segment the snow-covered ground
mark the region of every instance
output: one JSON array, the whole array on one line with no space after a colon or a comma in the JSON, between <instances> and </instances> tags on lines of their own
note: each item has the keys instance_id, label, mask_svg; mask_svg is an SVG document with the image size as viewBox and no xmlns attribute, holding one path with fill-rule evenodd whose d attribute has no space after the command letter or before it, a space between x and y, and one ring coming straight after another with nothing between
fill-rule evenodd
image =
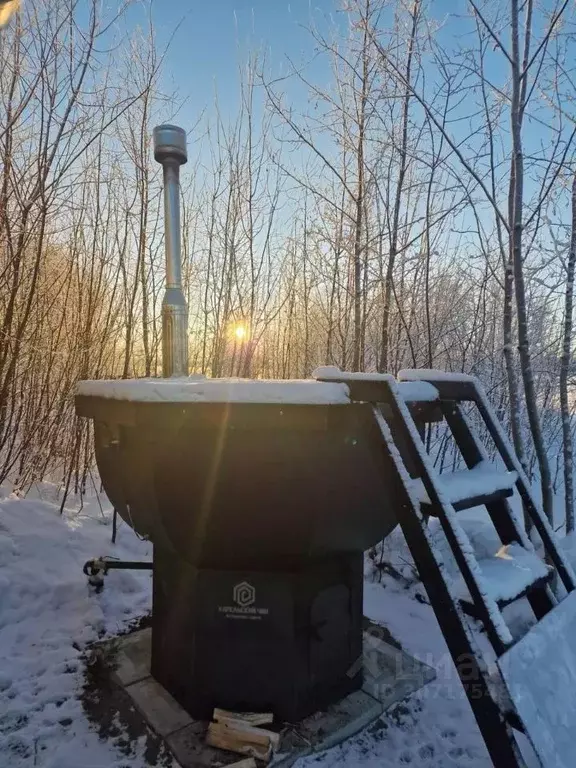
<instances>
[{"instance_id":1,"label":"snow-covered ground","mask_svg":"<svg viewBox=\"0 0 576 768\"><path fill-rule=\"evenodd\" d=\"M0 500L0 768L40 767L47 768L139 768L145 764L136 744L134 758L126 758L100 738L85 716L79 696L83 683L81 653L87 644L106 634L116 634L131 621L151 610L151 577L149 572L115 571L108 576L108 587L99 596L89 592L82 570L83 562L97 555L108 554L127 559L145 559L151 556L151 545L139 540L127 526L120 527L117 545L111 545L109 511L104 517L95 502L80 512L68 510L60 516L53 489L45 485L40 492L47 500L9 496Z\"/></svg>"},{"instance_id":2,"label":"snow-covered ground","mask_svg":"<svg viewBox=\"0 0 576 768\"><path fill-rule=\"evenodd\" d=\"M121 754L113 742L100 739L96 729L87 718L80 698L84 681L81 655L87 644L103 636L119 634L132 621L150 611L151 579L149 571L111 571L102 594L91 593L81 569L84 562L95 555L109 555L129 559L148 559L151 555L151 545L141 541L125 524L120 525L117 545L110 544L110 511L93 501L81 511L69 507L61 517L54 487L44 486L24 500L5 492L0 499L0 768L143 768L151 763L145 759L145 744L138 740ZM365 594L365 615L384 624L407 651L437 668L437 680L386 714L384 718L344 745L319 756L302 760L298 767L365 766L421 766L425 768L488 768L491 764L446 647L422 587L412 579L414 573L401 534L396 530L385 544L397 568L408 577L405 582L383 574L381 583L367 580ZM487 545L477 526L475 549Z\"/></svg>"}]
</instances>

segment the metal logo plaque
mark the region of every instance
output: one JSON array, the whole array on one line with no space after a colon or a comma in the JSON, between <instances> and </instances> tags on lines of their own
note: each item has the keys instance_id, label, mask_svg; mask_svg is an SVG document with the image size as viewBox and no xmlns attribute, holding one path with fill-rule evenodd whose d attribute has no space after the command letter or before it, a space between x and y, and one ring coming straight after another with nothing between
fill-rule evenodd
<instances>
[{"instance_id":1,"label":"metal logo plaque","mask_svg":"<svg viewBox=\"0 0 576 768\"><path fill-rule=\"evenodd\" d=\"M254 587L249 582L244 581L235 585L233 591L233 596L234 602L240 607L245 608L254 604L256 600L256 592Z\"/></svg>"},{"instance_id":2,"label":"metal logo plaque","mask_svg":"<svg viewBox=\"0 0 576 768\"><path fill-rule=\"evenodd\" d=\"M256 588L249 582L244 580L235 584L232 590L232 602L235 604L218 604L218 611L219 613L230 619L259 620L268 615L270 608L256 604Z\"/></svg>"}]
</instances>

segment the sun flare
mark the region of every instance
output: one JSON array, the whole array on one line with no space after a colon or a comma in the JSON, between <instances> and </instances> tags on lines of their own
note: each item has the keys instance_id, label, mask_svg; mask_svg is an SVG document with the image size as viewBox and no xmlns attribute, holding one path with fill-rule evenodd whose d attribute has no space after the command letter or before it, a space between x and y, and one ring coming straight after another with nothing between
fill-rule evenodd
<instances>
[{"instance_id":1,"label":"sun flare","mask_svg":"<svg viewBox=\"0 0 576 768\"><path fill-rule=\"evenodd\" d=\"M19 10L20 6L20 0L0 0L0 28L4 27L7 24L14 13Z\"/></svg>"},{"instance_id":2,"label":"sun flare","mask_svg":"<svg viewBox=\"0 0 576 768\"><path fill-rule=\"evenodd\" d=\"M234 327L234 335L237 340L242 341L246 339L247 335L247 328L243 325L239 324Z\"/></svg>"}]
</instances>

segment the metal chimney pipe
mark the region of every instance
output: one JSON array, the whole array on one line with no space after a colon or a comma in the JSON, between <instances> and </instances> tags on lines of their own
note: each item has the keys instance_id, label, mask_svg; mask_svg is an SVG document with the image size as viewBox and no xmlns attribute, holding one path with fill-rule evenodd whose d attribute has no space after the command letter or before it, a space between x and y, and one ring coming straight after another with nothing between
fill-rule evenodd
<instances>
[{"instance_id":1,"label":"metal chimney pipe","mask_svg":"<svg viewBox=\"0 0 576 768\"><path fill-rule=\"evenodd\" d=\"M154 158L163 165L166 274L166 288L162 305L162 335L163 377L188 376L188 312L182 289L181 262L180 202L179 193L179 166L187 162L186 134L184 130L177 126L165 124L155 127L153 131L154 147Z\"/></svg>"}]
</instances>

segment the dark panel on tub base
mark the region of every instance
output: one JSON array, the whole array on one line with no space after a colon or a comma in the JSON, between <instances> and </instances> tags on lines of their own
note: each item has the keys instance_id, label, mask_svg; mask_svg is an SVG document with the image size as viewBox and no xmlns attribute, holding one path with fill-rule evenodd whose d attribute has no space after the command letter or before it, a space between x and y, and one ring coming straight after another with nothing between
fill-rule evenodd
<instances>
[{"instance_id":1,"label":"dark panel on tub base","mask_svg":"<svg viewBox=\"0 0 576 768\"><path fill-rule=\"evenodd\" d=\"M362 653L362 555L342 555L278 570L230 570L196 569L156 549L155 555L152 660L152 673L194 718L210 718L214 706L239 711L272 711L279 720L295 722L360 688L362 681L357 662Z\"/></svg>"}]
</instances>

